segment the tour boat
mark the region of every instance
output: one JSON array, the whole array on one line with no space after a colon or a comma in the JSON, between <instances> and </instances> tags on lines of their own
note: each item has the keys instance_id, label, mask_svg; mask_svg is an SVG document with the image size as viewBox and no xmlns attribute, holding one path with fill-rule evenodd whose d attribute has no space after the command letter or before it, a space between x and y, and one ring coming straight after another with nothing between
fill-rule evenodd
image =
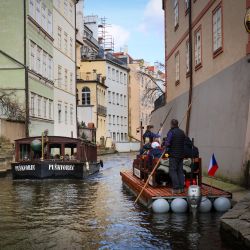
<instances>
[{"instance_id":1,"label":"tour boat","mask_svg":"<svg viewBox=\"0 0 250 250\"><path fill-rule=\"evenodd\" d=\"M97 149L96 144L80 139L67 137L42 135L37 137L31 137L19 139L15 141L15 161L11 165L13 179L43 179L50 178L55 179L59 178L74 179L82 179L99 171L103 161L97 162Z\"/></svg>"},{"instance_id":2,"label":"tour boat","mask_svg":"<svg viewBox=\"0 0 250 250\"><path fill-rule=\"evenodd\" d=\"M231 193L207 184L202 183L202 158L184 159L185 187L183 193L174 193L171 185L171 181L169 177L169 167L168 158L157 159L153 159L153 163L150 167L147 157L144 155L137 155L137 157L133 162L132 170L121 171L120 174L122 178L123 186L132 194L137 197L138 202L155 212L165 212L170 210L174 212L184 212L192 208L198 209L203 212L207 212L214 208L214 209L222 212L231 208L231 201L232 195ZM158 166L152 175L152 171L157 163Z\"/></svg>"}]
</instances>

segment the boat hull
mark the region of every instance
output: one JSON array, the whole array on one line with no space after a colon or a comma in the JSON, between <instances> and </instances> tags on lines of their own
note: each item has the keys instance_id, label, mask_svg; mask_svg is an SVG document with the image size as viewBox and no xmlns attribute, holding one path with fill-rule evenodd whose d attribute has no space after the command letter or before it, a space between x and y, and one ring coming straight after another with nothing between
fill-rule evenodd
<instances>
[{"instance_id":1,"label":"boat hull","mask_svg":"<svg viewBox=\"0 0 250 250\"><path fill-rule=\"evenodd\" d=\"M74 162L58 162L44 161L42 162L31 162L13 163L11 164L12 174L13 179L82 179L87 177L99 171L100 167L100 164L96 162L94 163L89 163L89 168L87 168L86 163Z\"/></svg>"}]
</instances>

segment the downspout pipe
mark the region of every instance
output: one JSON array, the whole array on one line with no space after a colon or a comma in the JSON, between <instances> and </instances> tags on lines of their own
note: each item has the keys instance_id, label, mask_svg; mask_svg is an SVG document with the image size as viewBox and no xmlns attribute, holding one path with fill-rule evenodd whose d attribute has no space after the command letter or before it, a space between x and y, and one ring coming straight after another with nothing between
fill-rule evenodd
<instances>
[{"instance_id":1,"label":"downspout pipe","mask_svg":"<svg viewBox=\"0 0 250 250\"><path fill-rule=\"evenodd\" d=\"M189 70L190 74L189 79L189 90L188 103L188 107L190 106L190 107L187 114L186 127L186 133L187 137L189 135L190 123L191 114L192 106L191 106L190 105L192 101L193 89L193 68L192 51L193 51L192 46L192 0L189 0Z\"/></svg>"},{"instance_id":2,"label":"downspout pipe","mask_svg":"<svg viewBox=\"0 0 250 250\"><path fill-rule=\"evenodd\" d=\"M79 137L78 124L78 116L77 118L78 113L77 110L78 102L77 98L78 99L76 94L77 92L77 53L76 49L77 51L76 44L77 39L76 26L76 5L78 2L77 0L75 3L75 21L74 19L75 23L74 27L75 35L75 94L76 110L75 112L76 116L76 135L77 139Z\"/></svg>"},{"instance_id":3,"label":"downspout pipe","mask_svg":"<svg viewBox=\"0 0 250 250\"><path fill-rule=\"evenodd\" d=\"M26 0L23 0L23 4L24 24L24 60L25 78L25 111L26 115L25 122L25 133L26 137L29 137L29 88L28 75L27 58L27 40L26 42L27 34L26 16Z\"/></svg>"}]
</instances>

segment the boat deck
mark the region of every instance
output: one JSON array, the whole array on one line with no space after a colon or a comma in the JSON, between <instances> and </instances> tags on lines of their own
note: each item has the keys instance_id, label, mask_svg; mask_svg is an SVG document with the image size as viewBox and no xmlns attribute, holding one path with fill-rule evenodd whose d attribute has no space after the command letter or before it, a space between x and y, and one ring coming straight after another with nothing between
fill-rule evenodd
<instances>
[{"instance_id":1,"label":"boat deck","mask_svg":"<svg viewBox=\"0 0 250 250\"><path fill-rule=\"evenodd\" d=\"M172 188L169 186L165 186L153 187L149 185L147 185L142 194L143 199L144 199L147 204L152 202L152 200L160 198L170 199L169 200L179 197L182 198L187 198L187 189L189 188L185 188L185 192L184 192L180 194L173 194L172 192ZM123 171L119 173L122 177L122 181L135 195L139 194L145 184L146 183L135 176L134 176L132 171ZM215 198L223 196L223 197L232 198L232 194L231 193L209 185L202 183L201 189L202 195L202 196L206 196L209 198Z\"/></svg>"}]
</instances>

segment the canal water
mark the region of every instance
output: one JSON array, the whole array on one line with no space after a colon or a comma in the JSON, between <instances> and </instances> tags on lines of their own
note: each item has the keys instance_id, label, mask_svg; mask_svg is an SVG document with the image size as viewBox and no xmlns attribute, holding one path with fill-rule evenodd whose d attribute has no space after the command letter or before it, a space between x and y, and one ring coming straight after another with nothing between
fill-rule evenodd
<instances>
[{"instance_id":1,"label":"canal water","mask_svg":"<svg viewBox=\"0 0 250 250\"><path fill-rule=\"evenodd\" d=\"M77 249L198 249L237 249L237 246L227 240L223 240L219 228L219 219L221 214L215 212L193 216L189 214L177 214L171 213L159 215L151 213L139 205L134 205L134 198L123 188L119 171L131 168L133 154L102 156L104 163L104 168L97 174L86 180L70 180L12 181L11 177L0 179L0 249Z\"/></svg>"}]
</instances>

